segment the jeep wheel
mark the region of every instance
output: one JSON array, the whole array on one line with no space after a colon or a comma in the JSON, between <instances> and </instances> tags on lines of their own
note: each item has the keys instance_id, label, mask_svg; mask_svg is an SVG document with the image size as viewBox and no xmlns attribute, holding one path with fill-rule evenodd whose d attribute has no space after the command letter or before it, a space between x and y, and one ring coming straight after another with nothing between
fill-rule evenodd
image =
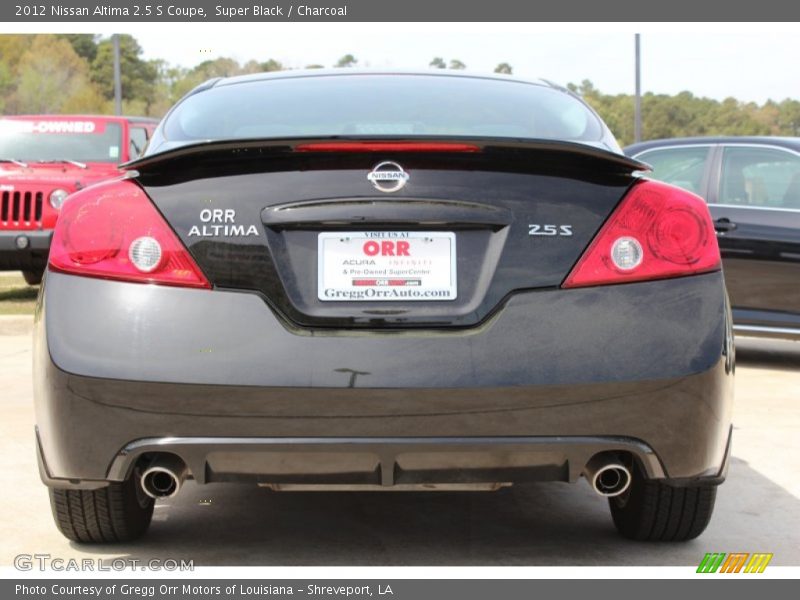
<instances>
[{"instance_id":1,"label":"jeep wheel","mask_svg":"<svg viewBox=\"0 0 800 600\"><path fill-rule=\"evenodd\" d=\"M27 284L32 286L41 284L44 272L41 270L34 271L29 269L28 271L22 271L23 276Z\"/></svg>"},{"instance_id":2,"label":"jeep wheel","mask_svg":"<svg viewBox=\"0 0 800 600\"><path fill-rule=\"evenodd\" d=\"M712 516L716 494L716 485L678 487L654 480L647 480L637 469L630 487L624 494L609 499L612 518L619 533L628 538L641 541L686 541L696 538L705 530Z\"/></svg>"},{"instance_id":3,"label":"jeep wheel","mask_svg":"<svg viewBox=\"0 0 800 600\"><path fill-rule=\"evenodd\" d=\"M143 535L150 524L153 512L154 501L143 493L135 476L123 482L114 482L105 487L94 490L49 489L51 506L55 522L62 534L70 540L85 543L107 543L131 541Z\"/></svg>"}]
</instances>

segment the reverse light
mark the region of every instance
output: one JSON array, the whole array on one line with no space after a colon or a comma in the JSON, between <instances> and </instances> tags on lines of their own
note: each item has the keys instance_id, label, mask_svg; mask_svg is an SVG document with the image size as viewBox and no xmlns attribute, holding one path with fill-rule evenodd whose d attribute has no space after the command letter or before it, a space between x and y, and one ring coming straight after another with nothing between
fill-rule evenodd
<instances>
[{"instance_id":1,"label":"reverse light","mask_svg":"<svg viewBox=\"0 0 800 600\"><path fill-rule=\"evenodd\" d=\"M712 220L705 202L690 192L657 181L643 180L633 186L588 247L561 287L569 288L669 278L713 271L720 269L720 255Z\"/></svg>"},{"instance_id":2,"label":"reverse light","mask_svg":"<svg viewBox=\"0 0 800 600\"><path fill-rule=\"evenodd\" d=\"M61 189L55 189L50 193L49 198L49 202L52 207L57 210L61 208L69 193L67 190Z\"/></svg>"},{"instance_id":3,"label":"reverse light","mask_svg":"<svg viewBox=\"0 0 800 600\"><path fill-rule=\"evenodd\" d=\"M156 269L160 264L162 256L162 250L158 241L154 237L145 236L136 239L131 244L129 248L128 255L131 262L137 269L144 273L149 273Z\"/></svg>"},{"instance_id":4,"label":"reverse light","mask_svg":"<svg viewBox=\"0 0 800 600\"><path fill-rule=\"evenodd\" d=\"M65 204L56 225L49 255L49 266L52 270L70 274L126 281L201 288L211 288L210 284L186 249L141 188L131 180L117 180L88 188L70 196L70 202Z\"/></svg>"},{"instance_id":5,"label":"reverse light","mask_svg":"<svg viewBox=\"0 0 800 600\"><path fill-rule=\"evenodd\" d=\"M620 270L627 271L635 268L640 265L643 259L643 248L637 239L630 237L621 237L614 242L611 249L611 258L614 265Z\"/></svg>"}]
</instances>

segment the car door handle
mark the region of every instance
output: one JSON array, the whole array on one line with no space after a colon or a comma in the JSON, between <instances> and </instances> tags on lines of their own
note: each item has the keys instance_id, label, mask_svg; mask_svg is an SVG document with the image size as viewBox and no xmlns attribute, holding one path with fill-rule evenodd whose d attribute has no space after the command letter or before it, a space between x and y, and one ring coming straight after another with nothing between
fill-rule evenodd
<instances>
[{"instance_id":1,"label":"car door handle","mask_svg":"<svg viewBox=\"0 0 800 600\"><path fill-rule=\"evenodd\" d=\"M727 218L719 218L714 223L714 228L718 235L724 235L724 234L734 230L737 228L737 224L732 222Z\"/></svg>"}]
</instances>

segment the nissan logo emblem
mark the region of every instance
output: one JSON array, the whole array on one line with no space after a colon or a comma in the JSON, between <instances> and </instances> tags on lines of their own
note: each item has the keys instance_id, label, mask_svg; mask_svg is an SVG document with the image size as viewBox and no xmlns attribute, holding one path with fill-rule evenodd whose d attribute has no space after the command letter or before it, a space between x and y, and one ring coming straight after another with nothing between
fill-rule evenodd
<instances>
[{"instance_id":1,"label":"nissan logo emblem","mask_svg":"<svg viewBox=\"0 0 800 600\"><path fill-rule=\"evenodd\" d=\"M383 192L394 192L403 188L409 180L409 176L398 163L390 161L384 161L375 166L371 172L367 175L367 179L372 183L375 188Z\"/></svg>"}]
</instances>

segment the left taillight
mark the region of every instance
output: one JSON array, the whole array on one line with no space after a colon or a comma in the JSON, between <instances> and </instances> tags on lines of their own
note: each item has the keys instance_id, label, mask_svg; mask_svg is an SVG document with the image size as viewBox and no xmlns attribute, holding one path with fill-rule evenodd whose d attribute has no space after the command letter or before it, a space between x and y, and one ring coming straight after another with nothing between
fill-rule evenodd
<instances>
[{"instance_id":1,"label":"left taillight","mask_svg":"<svg viewBox=\"0 0 800 600\"><path fill-rule=\"evenodd\" d=\"M90 187L72 195L63 207L55 228L49 255L49 269L63 273L124 281L209 289L211 285L186 249L141 188L131 180L119 180Z\"/></svg>"}]
</instances>

